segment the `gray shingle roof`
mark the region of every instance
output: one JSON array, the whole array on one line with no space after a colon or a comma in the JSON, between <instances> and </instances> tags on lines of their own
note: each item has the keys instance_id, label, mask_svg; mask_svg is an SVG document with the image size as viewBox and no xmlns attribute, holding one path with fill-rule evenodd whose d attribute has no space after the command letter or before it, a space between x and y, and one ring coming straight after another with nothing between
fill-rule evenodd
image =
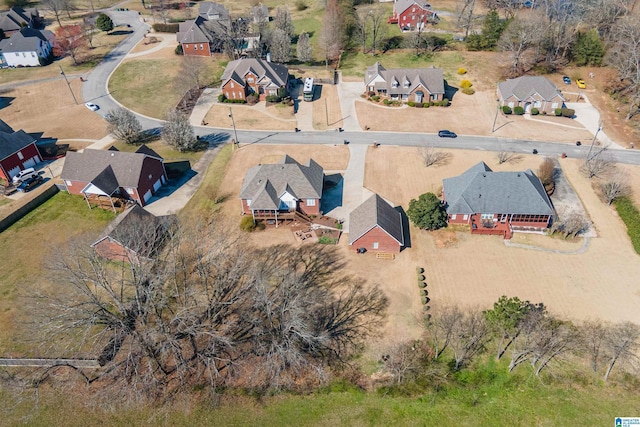
<instances>
[{"instance_id":1,"label":"gray shingle roof","mask_svg":"<svg viewBox=\"0 0 640 427\"><path fill-rule=\"evenodd\" d=\"M404 240L401 214L397 211L388 203L378 195L374 194L350 213L349 220L349 244L352 244L372 229L377 226L387 233L402 246L404 246Z\"/></svg>"},{"instance_id":2,"label":"gray shingle roof","mask_svg":"<svg viewBox=\"0 0 640 427\"><path fill-rule=\"evenodd\" d=\"M541 76L522 76L514 79L509 79L498 84L498 90L500 95L503 100L513 96L520 100L523 100L537 93L546 101L550 101L554 98L559 96L563 101L564 99L556 85L546 78Z\"/></svg>"},{"instance_id":3,"label":"gray shingle roof","mask_svg":"<svg viewBox=\"0 0 640 427\"><path fill-rule=\"evenodd\" d=\"M244 76L250 71L257 75L258 80L270 81L280 87L286 85L288 80L288 68L284 66L266 61L261 59L253 58L245 58L236 60L229 62L222 77L222 87L232 78L239 83L244 84Z\"/></svg>"},{"instance_id":4,"label":"gray shingle roof","mask_svg":"<svg viewBox=\"0 0 640 427\"><path fill-rule=\"evenodd\" d=\"M207 20L209 16L214 15L219 15L219 19L229 18L229 12L226 7L220 4L212 2L201 2L199 6L199 15Z\"/></svg>"},{"instance_id":5,"label":"gray shingle roof","mask_svg":"<svg viewBox=\"0 0 640 427\"><path fill-rule=\"evenodd\" d=\"M117 179L113 170L111 166L109 165L92 180L90 183L108 195L112 195L119 187Z\"/></svg>"},{"instance_id":6,"label":"gray shingle roof","mask_svg":"<svg viewBox=\"0 0 640 427\"><path fill-rule=\"evenodd\" d=\"M41 43L49 43L46 34L51 32L47 30L43 31L25 27L18 32L12 34L10 38L0 41L0 52L32 52L37 51Z\"/></svg>"},{"instance_id":7,"label":"gray shingle roof","mask_svg":"<svg viewBox=\"0 0 640 427\"><path fill-rule=\"evenodd\" d=\"M15 131L3 121L0 125L0 161L35 142L35 139L22 130Z\"/></svg>"},{"instance_id":8,"label":"gray shingle roof","mask_svg":"<svg viewBox=\"0 0 640 427\"><path fill-rule=\"evenodd\" d=\"M539 178L530 170L519 172L493 172L485 163L481 162L459 176L443 179L443 191L447 203L447 214L472 214L477 213L508 214L554 215L554 208Z\"/></svg>"},{"instance_id":9,"label":"gray shingle roof","mask_svg":"<svg viewBox=\"0 0 640 427\"><path fill-rule=\"evenodd\" d=\"M24 26L32 26L32 16L38 16L38 12L36 8L24 9L21 7L13 7L8 11L0 12L0 29L6 32L15 31L19 30Z\"/></svg>"},{"instance_id":10,"label":"gray shingle roof","mask_svg":"<svg viewBox=\"0 0 640 427\"><path fill-rule=\"evenodd\" d=\"M176 36L178 43L207 43L212 41L212 32L208 31L205 25L206 20L199 16L197 19L183 22L179 24L179 30Z\"/></svg>"},{"instance_id":11,"label":"gray shingle roof","mask_svg":"<svg viewBox=\"0 0 640 427\"><path fill-rule=\"evenodd\" d=\"M408 8L414 4L414 3L421 7L425 9L429 9L430 5L426 0L397 0L394 4L394 11L399 14L403 12Z\"/></svg>"},{"instance_id":12,"label":"gray shingle roof","mask_svg":"<svg viewBox=\"0 0 640 427\"><path fill-rule=\"evenodd\" d=\"M239 198L252 200L251 208L256 209L274 210L279 206L281 197L285 191L297 199L321 199L322 193L324 174L321 166L310 158L306 165L302 165L286 154L278 164L267 164L255 166L247 171L242 187Z\"/></svg>"},{"instance_id":13,"label":"gray shingle roof","mask_svg":"<svg viewBox=\"0 0 640 427\"><path fill-rule=\"evenodd\" d=\"M109 166L112 168L119 185L122 187L129 187L134 188L138 186L143 166L144 159L149 156L145 154L106 150L85 149L83 153L71 152L67 153L63 169L60 177L64 180L87 182L92 181Z\"/></svg>"},{"instance_id":14,"label":"gray shingle roof","mask_svg":"<svg viewBox=\"0 0 640 427\"><path fill-rule=\"evenodd\" d=\"M443 69L435 68L405 69L386 69L377 62L365 71L365 85L367 86L378 76L383 78L385 82L375 82L375 89L384 89L390 94L409 94L420 84L426 88L432 94L444 94L445 90L443 73ZM393 87L393 81L398 81L398 87ZM404 87L405 82L411 83L408 87Z\"/></svg>"}]
</instances>

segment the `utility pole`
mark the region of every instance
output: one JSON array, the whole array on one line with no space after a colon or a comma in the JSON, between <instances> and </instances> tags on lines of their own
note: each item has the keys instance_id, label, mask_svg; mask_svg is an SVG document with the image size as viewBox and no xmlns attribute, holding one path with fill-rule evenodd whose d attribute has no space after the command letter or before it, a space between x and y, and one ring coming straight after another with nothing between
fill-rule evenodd
<instances>
[{"instance_id":1,"label":"utility pole","mask_svg":"<svg viewBox=\"0 0 640 427\"><path fill-rule=\"evenodd\" d=\"M236 128L235 123L232 112L232 108L230 106L229 109L229 116L231 119L234 132L235 140L235 144L239 146L239 142Z\"/></svg>"},{"instance_id":2,"label":"utility pole","mask_svg":"<svg viewBox=\"0 0 640 427\"><path fill-rule=\"evenodd\" d=\"M592 149L596 140L597 136L600 131L602 127L602 121L600 121L598 125L598 128L592 140L588 153L586 157L586 161L587 163L591 160L590 156L591 156Z\"/></svg>"},{"instance_id":3,"label":"utility pole","mask_svg":"<svg viewBox=\"0 0 640 427\"><path fill-rule=\"evenodd\" d=\"M327 126L329 126L328 113L327 98L325 98L325 110L326 120Z\"/></svg>"},{"instance_id":4,"label":"utility pole","mask_svg":"<svg viewBox=\"0 0 640 427\"><path fill-rule=\"evenodd\" d=\"M492 133L495 132L495 128L499 111L500 111L500 106L498 101L498 103L496 113L494 119L494 120L491 131Z\"/></svg>"},{"instance_id":5,"label":"utility pole","mask_svg":"<svg viewBox=\"0 0 640 427\"><path fill-rule=\"evenodd\" d=\"M73 98L76 105L78 104L78 102L74 93L66 76L61 66L59 64L60 72L60 73L64 78L72 95Z\"/></svg>"}]
</instances>

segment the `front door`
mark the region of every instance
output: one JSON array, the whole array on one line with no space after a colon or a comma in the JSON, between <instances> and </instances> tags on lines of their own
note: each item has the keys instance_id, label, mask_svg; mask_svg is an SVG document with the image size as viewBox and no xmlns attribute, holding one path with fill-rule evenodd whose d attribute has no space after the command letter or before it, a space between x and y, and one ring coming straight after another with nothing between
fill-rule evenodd
<instances>
[{"instance_id":1,"label":"front door","mask_svg":"<svg viewBox=\"0 0 640 427\"><path fill-rule=\"evenodd\" d=\"M421 103L423 99L424 93L421 91L419 91L415 93L415 102L417 103Z\"/></svg>"}]
</instances>

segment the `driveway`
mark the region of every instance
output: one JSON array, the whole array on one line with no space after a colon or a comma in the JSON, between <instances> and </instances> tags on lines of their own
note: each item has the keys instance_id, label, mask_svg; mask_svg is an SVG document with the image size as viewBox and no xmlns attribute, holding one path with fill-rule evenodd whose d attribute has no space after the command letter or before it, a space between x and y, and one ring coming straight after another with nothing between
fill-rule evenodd
<instances>
[{"instance_id":1,"label":"driveway","mask_svg":"<svg viewBox=\"0 0 640 427\"><path fill-rule=\"evenodd\" d=\"M346 131L363 131L359 123L355 107L356 99L360 99L360 96L363 92L364 84L360 82L342 82L342 77L340 74L340 82L338 85L338 92L343 120L343 129Z\"/></svg>"},{"instance_id":2,"label":"driveway","mask_svg":"<svg viewBox=\"0 0 640 427\"><path fill-rule=\"evenodd\" d=\"M624 148L609 138L603 130L599 129L601 125L600 114L598 110L590 103L586 95L581 94L585 101L584 103L574 103L568 102L564 104L569 108L575 110L575 119L594 135L596 135L596 139L602 144L607 145L613 149L624 149Z\"/></svg>"},{"instance_id":3,"label":"driveway","mask_svg":"<svg viewBox=\"0 0 640 427\"><path fill-rule=\"evenodd\" d=\"M553 195L550 197L556 211L561 218L565 213L575 212L581 214L582 216L590 221L589 217L580 199L572 186L567 179L559 162L555 160L556 165L554 173L555 185L555 189ZM588 231L582 234L583 236L592 237L597 237L594 227L591 225Z\"/></svg>"}]
</instances>

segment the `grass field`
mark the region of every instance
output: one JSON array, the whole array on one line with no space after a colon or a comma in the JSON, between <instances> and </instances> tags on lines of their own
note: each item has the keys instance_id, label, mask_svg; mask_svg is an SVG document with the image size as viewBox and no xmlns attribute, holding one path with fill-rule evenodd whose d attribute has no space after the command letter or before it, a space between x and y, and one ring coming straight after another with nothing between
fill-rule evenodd
<instances>
[{"instance_id":1,"label":"grass field","mask_svg":"<svg viewBox=\"0 0 640 427\"><path fill-rule=\"evenodd\" d=\"M150 148L160 155L165 161L188 160L193 164L199 160L204 153L204 151L188 152L180 152L169 146L161 140L158 140L145 144ZM117 142L113 144L118 150L126 152L135 152L141 145L133 145L122 142Z\"/></svg>"}]
</instances>

